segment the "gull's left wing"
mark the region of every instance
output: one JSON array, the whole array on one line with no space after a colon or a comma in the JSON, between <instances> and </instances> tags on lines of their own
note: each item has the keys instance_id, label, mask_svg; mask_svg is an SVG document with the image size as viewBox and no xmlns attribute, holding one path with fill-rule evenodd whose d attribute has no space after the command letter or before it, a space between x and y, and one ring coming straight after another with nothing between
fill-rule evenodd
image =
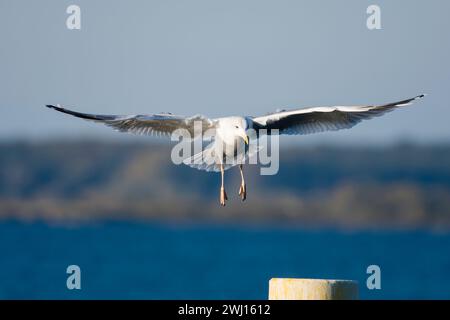
<instances>
[{"instance_id":1,"label":"gull's left wing","mask_svg":"<svg viewBox=\"0 0 450 320\"><path fill-rule=\"evenodd\" d=\"M387 104L375 106L342 106L320 107L315 107L300 109L289 111L283 111L259 117L252 118L254 129L267 129L269 134L271 129L278 129L280 134L295 135L299 135L350 128L363 120L369 119L380 116L399 107L410 105L414 101L422 98L426 95L420 95L413 98Z\"/></svg>"},{"instance_id":2,"label":"gull's left wing","mask_svg":"<svg viewBox=\"0 0 450 320\"><path fill-rule=\"evenodd\" d=\"M156 135L163 135L170 136L176 129L184 129L188 130L192 138L196 138L199 133L203 134L210 129L214 129L215 124L214 121L203 116L199 115L187 117L169 114L139 115L99 115L82 113L63 108L61 106L47 105L48 107L63 113L69 114L76 117L105 124L121 132L129 132L137 134ZM194 130L196 121L201 128L201 132L197 132Z\"/></svg>"}]
</instances>

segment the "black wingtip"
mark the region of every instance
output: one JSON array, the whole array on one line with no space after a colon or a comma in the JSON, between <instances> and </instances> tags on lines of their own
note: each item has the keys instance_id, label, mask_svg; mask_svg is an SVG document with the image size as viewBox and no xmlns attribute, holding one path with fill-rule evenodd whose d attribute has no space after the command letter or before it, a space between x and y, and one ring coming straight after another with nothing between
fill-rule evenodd
<instances>
[{"instance_id":1,"label":"black wingtip","mask_svg":"<svg viewBox=\"0 0 450 320\"><path fill-rule=\"evenodd\" d=\"M60 108L54 105L46 105L47 108L53 109L57 110L62 108Z\"/></svg>"},{"instance_id":2,"label":"black wingtip","mask_svg":"<svg viewBox=\"0 0 450 320\"><path fill-rule=\"evenodd\" d=\"M47 105L45 106L51 109L56 110L56 111L68 114L71 114L76 116L77 114L78 113L65 109L58 104L56 105Z\"/></svg>"},{"instance_id":3,"label":"black wingtip","mask_svg":"<svg viewBox=\"0 0 450 320\"><path fill-rule=\"evenodd\" d=\"M95 120L99 121L112 120L117 116L109 115L111 116L101 115L97 115L82 113L63 108L59 105L46 105L46 107L56 110L56 111L71 115L80 118L88 120Z\"/></svg>"},{"instance_id":4,"label":"black wingtip","mask_svg":"<svg viewBox=\"0 0 450 320\"><path fill-rule=\"evenodd\" d=\"M53 109L57 111L67 113L67 110L63 108L58 105L54 106L56 105L47 105L45 106L51 109Z\"/></svg>"}]
</instances>

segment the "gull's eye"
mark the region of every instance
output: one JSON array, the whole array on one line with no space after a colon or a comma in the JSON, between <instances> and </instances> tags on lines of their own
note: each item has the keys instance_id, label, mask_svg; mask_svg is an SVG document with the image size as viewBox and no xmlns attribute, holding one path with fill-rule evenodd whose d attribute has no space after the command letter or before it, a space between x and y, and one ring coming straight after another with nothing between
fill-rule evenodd
<instances>
[{"instance_id":1,"label":"gull's eye","mask_svg":"<svg viewBox=\"0 0 450 320\"><path fill-rule=\"evenodd\" d=\"M237 126L235 126L235 128L240 128Z\"/></svg>"}]
</instances>

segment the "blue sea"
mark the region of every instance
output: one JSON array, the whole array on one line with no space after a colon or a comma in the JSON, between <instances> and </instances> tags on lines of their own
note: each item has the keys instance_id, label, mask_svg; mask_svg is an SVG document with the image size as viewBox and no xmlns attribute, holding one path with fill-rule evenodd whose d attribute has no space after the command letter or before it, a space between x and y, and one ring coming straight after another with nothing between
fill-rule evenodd
<instances>
[{"instance_id":1,"label":"blue sea","mask_svg":"<svg viewBox=\"0 0 450 320\"><path fill-rule=\"evenodd\" d=\"M175 225L117 222L76 226L59 226L36 223L2 222L0 226L0 299L267 299L269 278L276 277L351 279L359 281L361 299L450 299L450 234L437 234L426 232L346 232L327 230L316 231L273 227L260 227L197 225ZM66 268L70 265L78 265L81 270L81 290L68 290L66 286ZM368 290L366 286L368 265L378 265L381 269L381 290Z\"/></svg>"}]
</instances>

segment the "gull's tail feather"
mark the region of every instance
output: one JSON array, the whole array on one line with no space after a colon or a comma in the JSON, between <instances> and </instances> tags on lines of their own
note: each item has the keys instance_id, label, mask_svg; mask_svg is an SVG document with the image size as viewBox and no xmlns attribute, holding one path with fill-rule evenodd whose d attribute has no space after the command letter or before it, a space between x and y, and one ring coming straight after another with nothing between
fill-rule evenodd
<instances>
[{"instance_id":1,"label":"gull's tail feather","mask_svg":"<svg viewBox=\"0 0 450 320\"><path fill-rule=\"evenodd\" d=\"M203 170L209 172L220 172L220 158L217 157L215 153L214 143L209 144L204 150L194 155L183 160L183 164L187 165L191 167L199 170ZM232 167L234 165L226 165L225 163L224 168L226 170Z\"/></svg>"},{"instance_id":2,"label":"gull's tail feather","mask_svg":"<svg viewBox=\"0 0 450 320\"><path fill-rule=\"evenodd\" d=\"M187 165L193 168L210 172L220 172L220 164L223 163L224 170L227 170L237 165L249 163L249 159L255 157L258 152L263 148L256 145L248 149L246 149L245 154L239 155L232 158L224 158L216 154L216 146L214 141L202 151L194 155L183 160L183 164Z\"/></svg>"}]
</instances>

